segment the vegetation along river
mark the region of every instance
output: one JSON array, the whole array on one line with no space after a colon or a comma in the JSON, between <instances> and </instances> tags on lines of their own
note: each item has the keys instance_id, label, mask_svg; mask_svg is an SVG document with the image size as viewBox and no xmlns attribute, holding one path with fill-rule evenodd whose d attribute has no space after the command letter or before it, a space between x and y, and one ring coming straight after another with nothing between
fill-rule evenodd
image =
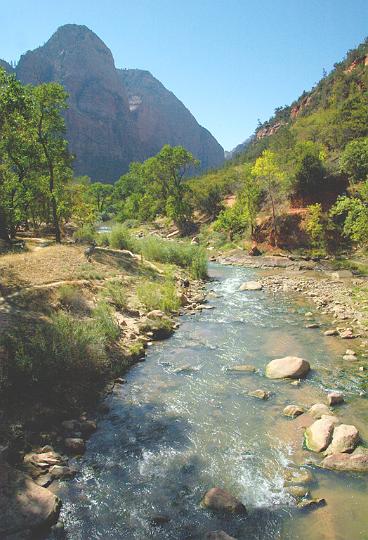
<instances>
[{"instance_id":1,"label":"vegetation along river","mask_svg":"<svg viewBox=\"0 0 368 540\"><path fill-rule=\"evenodd\" d=\"M150 348L145 361L135 366L127 376L128 383L116 389L107 399L110 410L100 421L98 430L89 441L87 451L79 464L80 474L73 480L61 485L60 492L63 502L62 517L68 537L74 540L85 539L202 539L208 531L221 529L239 540L313 540L366 539L367 484L363 475L322 470L312 464L320 459L303 449L303 429L295 421L283 416L283 408L289 404L309 405L326 401L327 390L344 391L346 403L338 408L339 419L357 426L363 439L367 440L367 400L360 395L360 378L341 369L341 359L347 342L323 336L321 330L306 329L304 314L309 308L290 296L275 297L264 291L238 292L239 284L258 275L257 271L229 266L211 265L210 272L213 279L207 287L215 292L209 295L208 304L214 308L181 318L179 328L173 337ZM313 371L299 387L287 381L274 381L264 378L264 367L269 360L288 355L301 356L310 362ZM324 497L328 505L312 510L300 510L284 485L284 472L302 466L314 476L309 488L313 497ZM223 516L202 508L199 503L205 491L214 486L224 487L245 503L248 511L246 516ZM226 369L237 364L253 364L257 369L256 373L231 373ZM248 392L259 388L270 391L272 396L265 401L249 396ZM177 370L188 363L193 370Z\"/></svg>"}]
</instances>

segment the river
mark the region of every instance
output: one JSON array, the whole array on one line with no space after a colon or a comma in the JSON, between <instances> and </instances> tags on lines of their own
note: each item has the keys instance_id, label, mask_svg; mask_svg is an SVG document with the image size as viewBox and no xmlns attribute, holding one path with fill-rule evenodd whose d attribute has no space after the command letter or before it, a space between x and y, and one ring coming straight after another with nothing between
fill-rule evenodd
<instances>
[{"instance_id":1,"label":"river","mask_svg":"<svg viewBox=\"0 0 368 540\"><path fill-rule=\"evenodd\" d=\"M60 495L63 500L62 518L69 539L180 540L203 539L207 531L222 529L239 540L349 540L367 539L367 484L363 476L323 471L311 465L305 465L313 474L312 495L326 498L327 505L310 512L295 508L295 501L284 488L283 471L316 459L302 448L303 432L297 428L297 421L282 416L283 407L291 403L309 406L317 402L326 401L326 390L343 389L348 403L339 408L340 419L357 426L363 437L367 437L368 403L359 395L361 378L344 369L341 358L347 342L323 336L321 330L305 329L304 312L311 308L296 297L284 295L276 298L265 291L239 292L238 287L243 281L254 278L259 271L227 266L210 265L212 280L207 287L215 292L207 302L215 308L181 318L179 328L173 337L150 347L145 361L132 368L127 375L128 383L116 389L107 399L110 411L99 420L98 429L88 442L87 452L78 462L79 474L75 479L61 484ZM298 387L287 381L270 381L262 375L267 361L286 355L297 355L308 359L313 369L307 380ZM198 504L206 490L217 485L225 488L242 500L248 509L246 517L223 517L201 508ZM225 368L242 363L255 365L259 371L252 374L229 373ZM271 399L264 401L249 396L247 392L258 388L272 392ZM174 370L187 363L195 370L179 372Z\"/></svg>"}]
</instances>

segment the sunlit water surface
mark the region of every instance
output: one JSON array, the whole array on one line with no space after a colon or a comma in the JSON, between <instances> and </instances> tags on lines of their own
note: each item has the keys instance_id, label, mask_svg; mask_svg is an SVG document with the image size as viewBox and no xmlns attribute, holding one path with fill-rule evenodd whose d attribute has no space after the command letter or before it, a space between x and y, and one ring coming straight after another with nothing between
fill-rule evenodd
<instances>
[{"instance_id":1,"label":"sunlit water surface","mask_svg":"<svg viewBox=\"0 0 368 540\"><path fill-rule=\"evenodd\" d=\"M302 449L302 430L296 428L295 421L282 417L282 409L289 403L309 405L324 399L326 389L343 389L350 403L340 409L342 419L356 424L364 437L367 421L367 402L359 396L360 377L346 371L340 357L347 345L334 338L325 338L320 330L305 330L304 312L311 308L286 295L275 297L266 292L238 292L239 285L245 280L255 278L257 271L213 265L210 272L215 280L207 285L219 296L208 301L215 309L180 318L181 326L173 337L150 348L145 361L135 366L128 374L128 384L118 388L107 400L111 411L99 421L98 431L89 439L87 452L79 463L80 473L74 480L63 483L59 492L64 502L62 514L68 537L73 540L95 539L164 540L202 539L207 531L222 529L239 540L340 540L368 539L366 511L368 502L365 480L362 476L320 471L310 466L316 480L311 494L327 499L327 506L308 512L297 510L294 501L283 488L283 471L294 464L304 464L312 456ZM268 381L263 374L264 367L272 358L296 354L309 360L314 370L300 388L293 386L288 381ZM245 503L249 514L244 517L227 517L200 508L199 503L205 491L215 485L225 487ZM241 375L227 372L226 367L243 363L252 364L259 369L258 373ZM258 388L272 391L272 397L266 402L247 396L248 391ZM152 525L152 518L159 515L168 518L168 522L159 526ZM178 373L173 370L189 363L196 371Z\"/></svg>"}]
</instances>

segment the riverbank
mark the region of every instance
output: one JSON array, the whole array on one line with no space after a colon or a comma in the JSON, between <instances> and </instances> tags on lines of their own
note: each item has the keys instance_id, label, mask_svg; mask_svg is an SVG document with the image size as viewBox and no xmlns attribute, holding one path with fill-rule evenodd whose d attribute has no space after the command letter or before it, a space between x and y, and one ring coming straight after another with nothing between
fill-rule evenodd
<instances>
[{"instance_id":1,"label":"riverbank","mask_svg":"<svg viewBox=\"0 0 368 540\"><path fill-rule=\"evenodd\" d=\"M170 336L178 326L177 317L181 312L204 309L203 283L191 278L185 269L147 260L126 250L98 248L87 259L84 247L75 245L37 246L24 253L4 255L0 260L1 289L0 312L2 419L0 437L2 490L0 494L0 530L2 534L37 529L56 520L61 503L47 488L60 479L72 478L78 471L69 463L69 457L83 454L89 437L96 430L99 419L106 411L106 406L97 406L102 397L125 383L124 374L130 366L143 359L147 349L153 342ZM14 499L13 493L22 492L22 501Z\"/></svg>"}]
</instances>

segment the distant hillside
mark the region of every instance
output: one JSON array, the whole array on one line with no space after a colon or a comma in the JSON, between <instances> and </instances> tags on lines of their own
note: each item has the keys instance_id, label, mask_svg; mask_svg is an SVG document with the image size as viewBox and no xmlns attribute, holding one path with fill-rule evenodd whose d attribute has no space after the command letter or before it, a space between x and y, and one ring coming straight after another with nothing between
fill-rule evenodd
<instances>
[{"instance_id":1,"label":"distant hillside","mask_svg":"<svg viewBox=\"0 0 368 540\"><path fill-rule=\"evenodd\" d=\"M71 150L76 156L74 167L77 174L88 174L92 179L112 182L127 170L130 162L143 160L157 153L164 144L182 144L201 161L201 171L221 165L224 159L224 151L211 134L197 123L195 119L180 101L146 70L116 70L112 53L99 37L85 26L69 24L59 28L44 45L23 55L16 68L17 77L24 83L38 84L44 82L56 81L61 83L70 95L69 108L65 113L68 138ZM12 67L4 62L3 67L8 70Z\"/></svg>"},{"instance_id":2,"label":"distant hillside","mask_svg":"<svg viewBox=\"0 0 368 540\"><path fill-rule=\"evenodd\" d=\"M8 73L13 73L14 71L13 67L7 62L4 60L0 59L0 67L2 67Z\"/></svg>"}]
</instances>

